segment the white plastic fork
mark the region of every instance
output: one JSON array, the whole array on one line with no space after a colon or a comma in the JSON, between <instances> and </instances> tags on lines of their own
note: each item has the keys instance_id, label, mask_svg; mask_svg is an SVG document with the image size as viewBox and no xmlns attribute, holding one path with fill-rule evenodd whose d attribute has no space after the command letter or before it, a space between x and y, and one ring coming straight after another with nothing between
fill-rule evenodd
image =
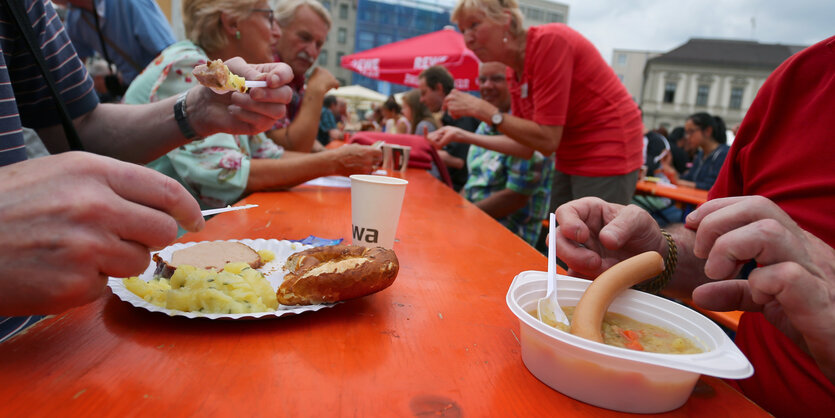
<instances>
[{"instance_id":1,"label":"white plastic fork","mask_svg":"<svg viewBox=\"0 0 835 418\"><path fill-rule=\"evenodd\" d=\"M556 254L555 249L556 245L555 230L555 226L556 222L554 213L551 213L549 219L548 271L546 296L538 300L537 306L538 318L541 322L546 322L561 323L567 326L570 325L569 320L560 306L557 298L556 267Z\"/></svg>"},{"instance_id":2,"label":"white plastic fork","mask_svg":"<svg viewBox=\"0 0 835 418\"><path fill-rule=\"evenodd\" d=\"M245 83L245 87L250 88L263 87L267 87L266 81L262 81L246 80ZM208 87L216 93L221 95L238 90L235 89L219 88L215 87Z\"/></svg>"},{"instance_id":3,"label":"white plastic fork","mask_svg":"<svg viewBox=\"0 0 835 418\"><path fill-rule=\"evenodd\" d=\"M200 211L205 218L205 216L214 215L220 213L232 211L243 210L259 206L256 204L249 204L251 205L237 206L229 206L222 208L212 209Z\"/></svg>"}]
</instances>

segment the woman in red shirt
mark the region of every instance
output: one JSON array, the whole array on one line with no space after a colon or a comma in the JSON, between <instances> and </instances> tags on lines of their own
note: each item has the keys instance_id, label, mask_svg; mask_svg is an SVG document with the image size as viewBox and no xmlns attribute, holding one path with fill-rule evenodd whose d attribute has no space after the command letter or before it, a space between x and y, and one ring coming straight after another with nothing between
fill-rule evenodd
<instances>
[{"instance_id":1,"label":"woman in red shirt","mask_svg":"<svg viewBox=\"0 0 835 418\"><path fill-rule=\"evenodd\" d=\"M507 78L512 97L512 114L503 113L487 102L458 91L451 92L445 99L445 108L453 117L472 116L492 125L505 136L496 138L494 150L528 158L534 149L546 155L556 152L555 165L556 173L552 195L552 209L565 202L585 196L596 196L611 202L627 204L632 197L642 161L642 123L639 109L613 71L590 42L577 32L563 24L548 24L524 30L522 16L515 0L460 0L451 16L463 33L466 44L483 62L498 61L508 65ZM440 144L456 140L443 131L429 137Z\"/></svg>"}]
</instances>

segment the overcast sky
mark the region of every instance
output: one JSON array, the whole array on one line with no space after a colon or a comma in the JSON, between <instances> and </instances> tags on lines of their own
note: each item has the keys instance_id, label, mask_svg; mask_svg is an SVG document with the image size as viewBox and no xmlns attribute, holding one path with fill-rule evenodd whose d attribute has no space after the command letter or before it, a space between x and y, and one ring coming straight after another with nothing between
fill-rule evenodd
<instances>
[{"instance_id":1,"label":"overcast sky","mask_svg":"<svg viewBox=\"0 0 835 418\"><path fill-rule=\"evenodd\" d=\"M568 24L592 41L602 53L605 60L611 64L613 49L647 50L665 52L685 43L689 39L694 37L753 40L763 43L774 43L798 45L810 45L835 34L835 0L556 0L570 6Z\"/></svg>"}]
</instances>

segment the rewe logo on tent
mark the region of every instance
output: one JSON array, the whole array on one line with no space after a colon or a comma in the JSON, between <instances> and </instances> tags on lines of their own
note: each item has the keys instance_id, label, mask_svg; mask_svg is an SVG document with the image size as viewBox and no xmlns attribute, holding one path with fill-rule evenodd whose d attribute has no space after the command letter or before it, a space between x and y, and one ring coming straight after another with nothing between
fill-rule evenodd
<instances>
[{"instance_id":1,"label":"rewe logo on tent","mask_svg":"<svg viewBox=\"0 0 835 418\"><path fill-rule=\"evenodd\" d=\"M426 69L432 66L444 63L448 60L448 56L418 56L414 58L413 69Z\"/></svg>"},{"instance_id":2,"label":"rewe logo on tent","mask_svg":"<svg viewBox=\"0 0 835 418\"><path fill-rule=\"evenodd\" d=\"M351 61L351 66L363 75L370 77L378 77L380 72L379 64L380 60L379 58L374 58L372 59L356 59Z\"/></svg>"}]
</instances>

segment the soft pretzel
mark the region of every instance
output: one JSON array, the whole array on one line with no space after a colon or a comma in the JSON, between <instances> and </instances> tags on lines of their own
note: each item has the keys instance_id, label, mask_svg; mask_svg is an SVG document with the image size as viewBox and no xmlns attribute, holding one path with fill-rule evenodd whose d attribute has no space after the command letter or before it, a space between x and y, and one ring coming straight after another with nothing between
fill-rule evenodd
<instances>
[{"instance_id":1,"label":"soft pretzel","mask_svg":"<svg viewBox=\"0 0 835 418\"><path fill-rule=\"evenodd\" d=\"M285 305L303 305L334 302L360 297L377 292L391 285L397 276L399 264L394 251L382 247L370 248L353 245L338 245L312 248L292 255L285 262L285 268L289 271L276 292L279 303Z\"/></svg>"},{"instance_id":2,"label":"soft pretzel","mask_svg":"<svg viewBox=\"0 0 835 418\"><path fill-rule=\"evenodd\" d=\"M609 306L617 295L628 288L661 273L664 269L664 261L660 254L654 251L650 251L632 257L614 265L598 276L589 286L581 297L575 309L570 327L570 332L575 335L598 342L604 342L601 330L604 316Z\"/></svg>"}]
</instances>

